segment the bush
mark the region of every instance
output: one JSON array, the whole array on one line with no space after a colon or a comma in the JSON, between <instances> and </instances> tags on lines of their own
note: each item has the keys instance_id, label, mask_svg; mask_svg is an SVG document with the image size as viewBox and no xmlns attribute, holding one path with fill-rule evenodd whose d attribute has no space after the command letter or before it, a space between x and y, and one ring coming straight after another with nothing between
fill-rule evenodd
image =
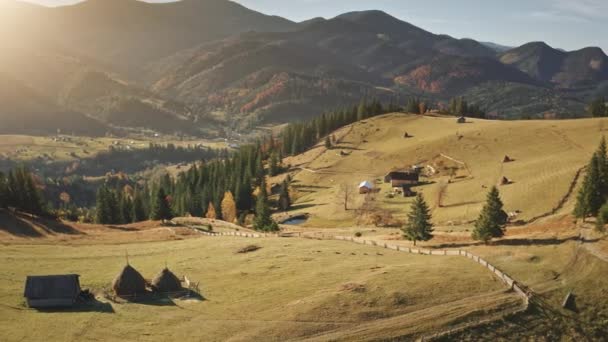
<instances>
[{"instance_id":1,"label":"bush","mask_svg":"<svg viewBox=\"0 0 608 342\"><path fill-rule=\"evenodd\" d=\"M356 232L355 235L355 237L361 237L362 235L362 233L360 232Z\"/></svg>"}]
</instances>

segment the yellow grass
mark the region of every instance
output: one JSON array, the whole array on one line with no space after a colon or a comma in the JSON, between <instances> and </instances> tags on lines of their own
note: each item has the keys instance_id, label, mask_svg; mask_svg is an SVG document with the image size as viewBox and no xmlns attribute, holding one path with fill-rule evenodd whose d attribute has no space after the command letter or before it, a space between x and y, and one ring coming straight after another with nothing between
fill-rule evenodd
<instances>
[{"instance_id":1,"label":"yellow grass","mask_svg":"<svg viewBox=\"0 0 608 342\"><path fill-rule=\"evenodd\" d=\"M499 188L507 211L521 211L518 219L527 220L552 210L566 193L577 171L586 164L599 142L606 119L567 120L561 121L491 121L472 119L466 124L457 124L454 118L416 116L399 114L390 114L364 121L340 130L348 133L338 147L324 152L320 146L304 155L287 160L292 164L306 168L295 176L295 185L299 195L295 208L299 211L311 213L312 217L307 225L321 227L354 225L355 211L345 212L339 194L340 184L346 183L355 188L363 180L375 181L393 168L408 168L412 165L432 165L440 173L423 180L432 183L413 189L423 193L433 210L434 222L444 225L468 223L476 218L484 202L488 187L495 186L504 175L514 183ZM402 219L409 208L411 200L398 196L393 199L384 198L390 190L387 185L383 185L376 199L380 206L391 210ZM463 166L452 181L444 167L457 165L440 153L467 164L468 170ZM356 209L361 206L364 197L356 194L349 206ZM511 163L502 163L505 154L516 160ZM340 151L353 152L348 156L340 156ZM414 138L403 139L406 131ZM439 196L443 192L440 208Z\"/></svg>"},{"instance_id":2,"label":"yellow grass","mask_svg":"<svg viewBox=\"0 0 608 342\"><path fill-rule=\"evenodd\" d=\"M351 339L349 334L363 324L374 332L364 336L380 336L413 335L435 331L449 325L482 316L489 312L518 305L520 301L514 294L506 294L504 286L483 267L463 258L418 256L344 242L278 238L254 240L235 238L202 238L189 240L120 245L5 245L0 248L0 328L4 341L33 340L143 340L147 341L174 340L262 340L269 341L321 336L328 334L339 339ZM125 250L129 253L131 264L150 279L167 264L175 273L200 282L205 301L166 300L139 304L117 304L104 302L89 312L39 312L23 308L22 294L25 276L31 274L79 273L82 285L98 292L108 288L111 281L125 263ZM253 243L263 248L249 254L236 254L236 250Z\"/></svg>"}]
</instances>

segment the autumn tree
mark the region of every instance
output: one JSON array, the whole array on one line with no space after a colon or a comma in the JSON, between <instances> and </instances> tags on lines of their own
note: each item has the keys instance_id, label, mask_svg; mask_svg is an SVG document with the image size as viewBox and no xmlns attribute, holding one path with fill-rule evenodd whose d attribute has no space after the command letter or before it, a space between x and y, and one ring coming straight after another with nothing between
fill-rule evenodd
<instances>
[{"instance_id":1,"label":"autumn tree","mask_svg":"<svg viewBox=\"0 0 608 342\"><path fill-rule=\"evenodd\" d=\"M228 192L225 192L224 197L221 203L222 212L222 216L223 220L232 223L236 221L237 216L237 212L236 203L232 194L229 190Z\"/></svg>"},{"instance_id":2,"label":"autumn tree","mask_svg":"<svg viewBox=\"0 0 608 342\"><path fill-rule=\"evenodd\" d=\"M209 202L209 203L205 217L208 219L216 219L217 217L215 208L212 202Z\"/></svg>"}]
</instances>

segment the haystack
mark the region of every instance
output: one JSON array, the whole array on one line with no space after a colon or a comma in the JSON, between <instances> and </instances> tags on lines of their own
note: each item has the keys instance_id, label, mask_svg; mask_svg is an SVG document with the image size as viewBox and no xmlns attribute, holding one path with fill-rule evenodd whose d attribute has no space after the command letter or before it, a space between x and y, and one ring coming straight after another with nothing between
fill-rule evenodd
<instances>
[{"instance_id":1,"label":"haystack","mask_svg":"<svg viewBox=\"0 0 608 342\"><path fill-rule=\"evenodd\" d=\"M515 160L513 159L507 155L503 158L503 163L507 163L512 162Z\"/></svg>"},{"instance_id":2,"label":"haystack","mask_svg":"<svg viewBox=\"0 0 608 342\"><path fill-rule=\"evenodd\" d=\"M145 294L146 290L146 282L142 275L136 270L134 268L127 264L120 273L113 281L112 287L116 295L120 297L127 297L140 295Z\"/></svg>"},{"instance_id":3,"label":"haystack","mask_svg":"<svg viewBox=\"0 0 608 342\"><path fill-rule=\"evenodd\" d=\"M165 268L153 279L152 283L152 287L156 292L165 293L169 293L181 291L182 287L180 279L173 273L167 268Z\"/></svg>"},{"instance_id":4,"label":"haystack","mask_svg":"<svg viewBox=\"0 0 608 342\"><path fill-rule=\"evenodd\" d=\"M512 183L512 181L506 177L502 177L500 184L501 185L508 185Z\"/></svg>"}]
</instances>

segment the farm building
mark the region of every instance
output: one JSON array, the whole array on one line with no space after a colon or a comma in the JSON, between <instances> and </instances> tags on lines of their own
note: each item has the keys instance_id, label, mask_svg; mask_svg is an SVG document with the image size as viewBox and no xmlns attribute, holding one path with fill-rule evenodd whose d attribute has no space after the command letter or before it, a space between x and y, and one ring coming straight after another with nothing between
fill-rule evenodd
<instances>
[{"instance_id":1,"label":"farm building","mask_svg":"<svg viewBox=\"0 0 608 342\"><path fill-rule=\"evenodd\" d=\"M373 185L368 181L364 181L360 183L359 188L359 193L362 194L366 194L372 192L373 188Z\"/></svg>"},{"instance_id":2,"label":"farm building","mask_svg":"<svg viewBox=\"0 0 608 342\"><path fill-rule=\"evenodd\" d=\"M419 184L419 172L413 171L393 171L388 173L384 178L385 183L391 183L391 186L395 188L398 187L402 187L405 185L410 186Z\"/></svg>"},{"instance_id":3,"label":"farm building","mask_svg":"<svg viewBox=\"0 0 608 342\"><path fill-rule=\"evenodd\" d=\"M44 308L67 307L74 305L81 291L79 280L79 275L72 274L66 275L32 276L27 276L24 295L27 301L28 306L32 308Z\"/></svg>"}]
</instances>

